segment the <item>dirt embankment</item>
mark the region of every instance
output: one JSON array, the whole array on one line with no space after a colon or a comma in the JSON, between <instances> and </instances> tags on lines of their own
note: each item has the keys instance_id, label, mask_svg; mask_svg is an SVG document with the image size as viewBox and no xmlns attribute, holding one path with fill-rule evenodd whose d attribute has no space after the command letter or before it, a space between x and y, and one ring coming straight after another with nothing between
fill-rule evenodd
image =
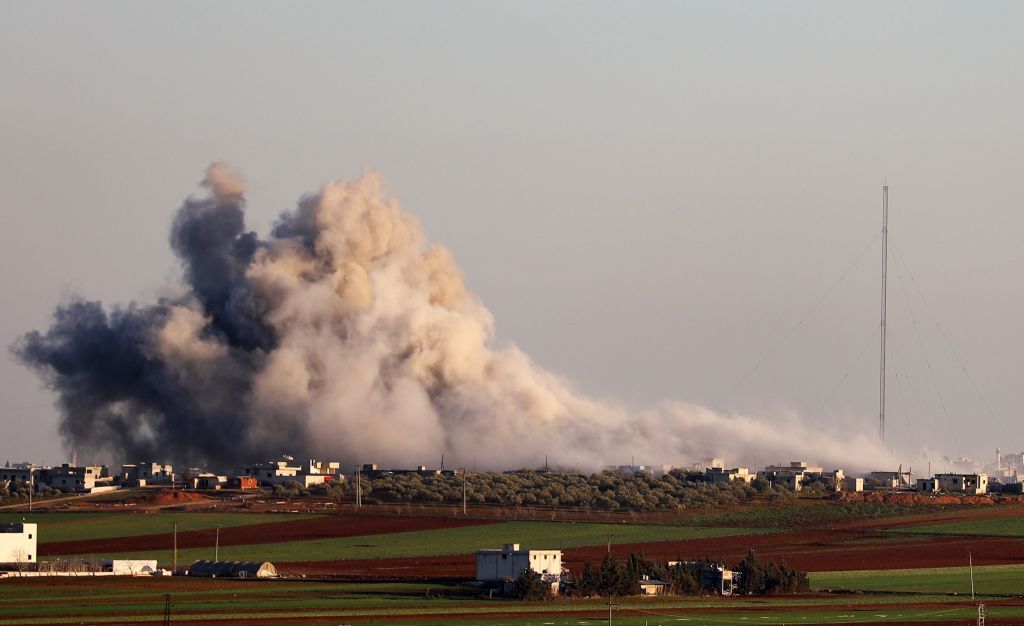
<instances>
[{"instance_id":1,"label":"dirt embankment","mask_svg":"<svg viewBox=\"0 0 1024 626\"><path fill-rule=\"evenodd\" d=\"M142 506L169 506L181 504L188 504L200 502L207 502L214 498L198 493L167 489L159 489L161 490L146 493L142 495L127 499L126 502Z\"/></svg>"}]
</instances>

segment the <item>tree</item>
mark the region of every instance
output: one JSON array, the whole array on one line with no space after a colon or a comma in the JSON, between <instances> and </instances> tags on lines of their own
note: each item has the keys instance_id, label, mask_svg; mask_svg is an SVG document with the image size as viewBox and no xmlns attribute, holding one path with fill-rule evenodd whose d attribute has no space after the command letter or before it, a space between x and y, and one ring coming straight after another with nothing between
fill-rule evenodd
<instances>
[{"instance_id":1,"label":"tree","mask_svg":"<svg viewBox=\"0 0 1024 626\"><path fill-rule=\"evenodd\" d=\"M541 576L531 568L526 568L516 579L514 584L516 596L520 599L530 601L541 601L551 599L551 585L542 580Z\"/></svg>"},{"instance_id":2,"label":"tree","mask_svg":"<svg viewBox=\"0 0 1024 626\"><path fill-rule=\"evenodd\" d=\"M27 571L30 563L27 553L24 548L14 548L11 554L14 560L15 569L20 573Z\"/></svg>"}]
</instances>

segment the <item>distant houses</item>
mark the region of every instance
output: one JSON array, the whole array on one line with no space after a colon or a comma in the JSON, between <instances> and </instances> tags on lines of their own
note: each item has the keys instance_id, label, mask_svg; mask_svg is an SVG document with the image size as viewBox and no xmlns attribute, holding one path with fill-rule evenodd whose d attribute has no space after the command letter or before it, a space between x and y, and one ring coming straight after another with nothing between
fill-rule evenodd
<instances>
[{"instance_id":1,"label":"distant houses","mask_svg":"<svg viewBox=\"0 0 1024 626\"><path fill-rule=\"evenodd\" d=\"M291 455L283 455L277 459L244 467L239 474L243 476L254 478L262 485L266 486L283 485L295 483L305 488L318 484L335 481L343 481L345 476L340 473L340 462L334 462L311 460L297 464Z\"/></svg>"}]
</instances>

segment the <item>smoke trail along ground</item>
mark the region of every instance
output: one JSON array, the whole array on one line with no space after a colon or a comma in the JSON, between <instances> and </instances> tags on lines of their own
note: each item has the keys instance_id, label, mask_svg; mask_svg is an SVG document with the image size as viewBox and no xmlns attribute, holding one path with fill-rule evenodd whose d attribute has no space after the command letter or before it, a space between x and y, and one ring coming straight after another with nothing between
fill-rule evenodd
<instances>
[{"instance_id":1,"label":"smoke trail along ground","mask_svg":"<svg viewBox=\"0 0 1024 626\"><path fill-rule=\"evenodd\" d=\"M448 249L428 241L417 218L399 207L372 170L353 180L328 183L280 217L267 240L244 230L244 182L224 164L213 164L205 174L206 197L187 199L174 219L169 243L183 266L183 295L147 305L114 306L108 313L100 303L77 298L57 308L50 330L26 334L12 349L58 396L61 435L69 447L118 460L149 459L228 466L291 451L404 466L434 461L443 450L460 463L475 458L479 467L505 468L539 464L546 452L560 465L591 469L636 458L645 462L682 464L711 454L732 460L804 458L851 468L880 460L876 445L867 434L841 442L818 433L792 416L763 421L741 416L720 416L703 407L674 403L634 412L575 393L565 381L536 365L518 348L494 346L494 319L469 291Z\"/></svg>"}]
</instances>

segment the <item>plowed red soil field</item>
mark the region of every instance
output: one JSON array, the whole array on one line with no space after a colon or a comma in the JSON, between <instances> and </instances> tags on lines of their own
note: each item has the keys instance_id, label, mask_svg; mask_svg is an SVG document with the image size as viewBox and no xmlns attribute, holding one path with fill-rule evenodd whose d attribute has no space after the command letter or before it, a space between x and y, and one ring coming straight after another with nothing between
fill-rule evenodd
<instances>
[{"instance_id":1,"label":"plowed red soil field","mask_svg":"<svg viewBox=\"0 0 1024 626\"><path fill-rule=\"evenodd\" d=\"M681 558L707 558L733 563L743 558L752 547L761 558L774 560L805 571L863 570L961 566L969 550L976 565L1024 564L1024 539L1003 537L927 535L903 535L884 532L889 528L922 522L922 515L887 520L862 520L831 528L818 528L769 534L731 536L689 540L612 545L615 558L624 559L632 552L660 562ZM470 578L474 576L474 556L467 555L370 560L327 561L277 564L286 573L331 576L349 579L383 579ZM578 573L586 562L599 563L608 549L605 545L565 549L563 564Z\"/></svg>"},{"instance_id":2,"label":"plowed red soil field","mask_svg":"<svg viewBox=\"0 0 1024 626\"><path fill-rule=\"evenodd\" d=\"M221 529L220 546L232 546L382 534L452 528L499 523L498 520L482 520L447 518L419 518L352 516L329 516L317 518L265 523ZM172 532L137 536L47 543L39 545L39 556L127 552L167 548L173 541ZM212 529L178 532L178 548L212 547L215 543L216 530Z\"/></svg>"}]
</instances>

